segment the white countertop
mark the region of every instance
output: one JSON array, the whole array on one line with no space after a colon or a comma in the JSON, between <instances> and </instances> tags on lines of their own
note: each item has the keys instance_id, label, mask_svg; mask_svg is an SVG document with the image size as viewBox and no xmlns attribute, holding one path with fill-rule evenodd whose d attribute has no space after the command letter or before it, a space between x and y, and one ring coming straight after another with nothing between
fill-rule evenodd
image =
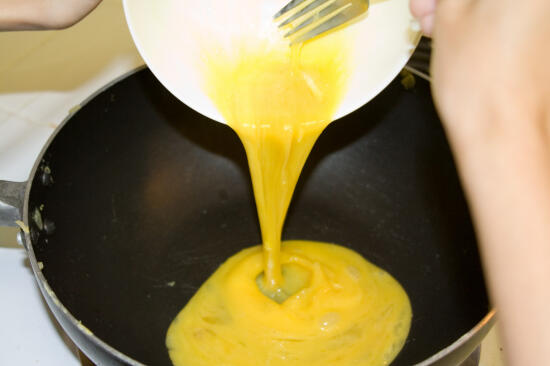
<instances>
[{"instance_id":1,"label":"white countertop","mask_svg":"<svg viewBox=\"0 0 550 366\"><path fill-rule=\"evenodd\" d=\"M0 149L0 180L25 181L42 147L54 130L64 119L72 108L84 100L96 90L115 78L143 64L134 46L128 31L119 0L105 0L94 12L79 24L67 30L42 32L16 32L0 33ZM15 229L0 228L0 292L2 296L0 303L0 365L80 366L74 346L61 331L44 303L27 262L24 250L14 244ZM482 350L481 366L501 366L501 348L496 331L492 331L485 341Z\"/></svg>"}]
</instances>

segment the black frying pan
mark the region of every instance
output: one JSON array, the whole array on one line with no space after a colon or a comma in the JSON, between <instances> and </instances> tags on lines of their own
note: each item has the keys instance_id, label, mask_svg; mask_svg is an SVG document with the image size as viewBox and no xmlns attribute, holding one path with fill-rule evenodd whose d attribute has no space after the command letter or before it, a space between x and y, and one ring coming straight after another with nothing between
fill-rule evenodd
<instances>
[{"instance_id":1,"label":"black frying pan","mask_svg":"<svg viewBox=\"0 0 550 366\"><path fill-rule=\"evenodd\" d=\"M244 150L235 134L227 126L211 121L186 107L165 90L147 69L133 74L97 94L58 129L38 159L28 184L2 183L4 200L23 210L23 220L31 229L23 239L40 287L52 311L76 344L98 365L132 364L171 365L163 340L170 322L205 280L227 258L241 249L261 242ZM329 126L319 139L305 167L289 211L283 235L285 239L307 239L338 243L352 248L391 273L403 285L411 299L414 316L406 345L392 365L456 365L472 351L488 330L493 316L488 301L471 221L447 142L433 107L428 83L418 79L416 88L406 91L397 80L367 106Z\"/></svg>"}]
</instances>

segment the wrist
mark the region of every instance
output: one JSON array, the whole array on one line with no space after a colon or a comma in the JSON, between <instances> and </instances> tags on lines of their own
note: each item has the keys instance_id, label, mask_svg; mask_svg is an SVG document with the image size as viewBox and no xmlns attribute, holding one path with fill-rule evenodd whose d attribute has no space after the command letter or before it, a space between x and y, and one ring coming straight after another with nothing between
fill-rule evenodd
<instances>
[{"instance_id":1,"label":"wrist","mask_svg":"<svg viewBox=\"0 0 550 366\"><path fill-rule=\"evenodd\" d=\"M537 98L517 95L509 98L500 98L496 97L488 98L475 97L470 99L476 101L460 109L440 108L443 122L448 138L456 154L465 154L473 148L482 150L495 149L517 146L523 144L550 144L550 101L546 101L542 98Z\"/></svg>"}]
</instances>

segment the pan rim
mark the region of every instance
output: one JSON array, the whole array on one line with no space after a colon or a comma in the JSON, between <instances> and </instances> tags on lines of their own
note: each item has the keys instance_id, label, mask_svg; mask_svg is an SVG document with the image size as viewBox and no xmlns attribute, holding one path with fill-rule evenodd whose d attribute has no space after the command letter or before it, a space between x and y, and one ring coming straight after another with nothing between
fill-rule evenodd
<instances>
[{"instance_id":1,"label":"pan rim","mask_svg":"<svg viewBox=\"0 0 550 366\"><path fill-rule=\"evenodd\" d=\"M483 319L479 322L471 329L460 337L455 341L449 345L423 361L414 365L415 366L429 366L442 359L466 343L475 336L485 331L487 332L491 329L494 324L496 316L496 309L492 307Z\"/></svg>"},{"instance_id":2,"label":"pan rim","mask_svg":"<svg viewBox=\"0 0 550 366\"><path fill-rule=\"evenodd\" d=\"M132 366L148 366L123 353L110 345L97 336L71 313L59 299L49 285L37 262L32 241L29 233L24 233L24 242L31 267L42 294L45 298L49 298L51 302L47 301L49 306L55 306L80 333L84 337L93 344L109 353L120 361ZM30 194L33 182L45 154L58 134L80 109L85 106L100 94L121 81L147 68L147 65L141 65L115 78L91 94L80 103L77 108L71 111L59 125L48 139L41 150L33 166L25 187L22 218L25 225L29 226L29 205ZM433 355L418 363L414 366L429 366L442 359L482 332L490 330L495 320L496 310L492 305L486 315L472 328L453 342ZM416 75L429 82L431 81L429 77L415 73ZM78 345L78 349L85 353ZM405 68L412 71L407 65ZM56 319L58 314L54 312Z\"/></svg>"}]
</instances>

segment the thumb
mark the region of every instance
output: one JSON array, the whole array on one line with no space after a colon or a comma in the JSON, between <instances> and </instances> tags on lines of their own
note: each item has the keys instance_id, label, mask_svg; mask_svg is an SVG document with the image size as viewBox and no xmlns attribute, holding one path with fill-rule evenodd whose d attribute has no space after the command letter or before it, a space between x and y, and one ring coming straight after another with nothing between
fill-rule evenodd
<instances>
[{"instance_id":1,"label":"thumb","mask_svg":"<svg viewBox=\"0 0 550 366\"><path fill-rule=\"evenodd\" d=\"M432 33L434 22L435 12L437 0L410 0L410 9L413 16L419 20L422 30L426 35L430 36Z\"/></svg>"}]
</instances>

